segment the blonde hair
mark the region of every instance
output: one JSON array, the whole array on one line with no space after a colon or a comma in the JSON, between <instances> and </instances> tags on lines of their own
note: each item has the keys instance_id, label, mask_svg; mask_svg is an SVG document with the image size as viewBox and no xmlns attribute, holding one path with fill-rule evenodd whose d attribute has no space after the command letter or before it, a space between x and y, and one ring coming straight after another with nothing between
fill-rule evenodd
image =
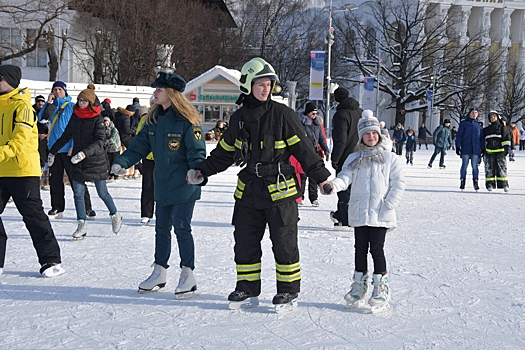
<instances>
[{"instance_id":1,"label":"blonde hair","mask_svg":"<svg viewBox=\"0 0 525 350\"><path fill-rule=\"evenodd\" d=\"M185 118L194 126L199 126L201 121L202 117L193 106L182 93L174 89L170 88L164 88L171 102L172 107L177 111ZM160 105L156 104L150 108L145 121L145 124L150 124L157 123L157 118L158 114L157 111Z\"/></svg>"}]
</instances>

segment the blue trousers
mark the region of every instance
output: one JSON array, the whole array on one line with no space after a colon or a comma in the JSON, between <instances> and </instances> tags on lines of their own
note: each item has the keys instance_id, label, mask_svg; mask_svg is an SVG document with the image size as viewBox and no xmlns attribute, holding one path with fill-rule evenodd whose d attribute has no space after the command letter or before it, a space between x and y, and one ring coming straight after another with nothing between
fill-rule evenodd
<instances>
[{"instance_id":1,"label":"blue trousers","mask_svg":"<svg viewBox=\"0 0 525 350\"><path fill-rule=\"evenodd\" d=\"M195 205L195 201L185 203L168 205L160 205L158 202L156 207L155 263L168 269L169 265L168 263L171 252L171 229L173 226L178 243L180 259L180 267L185 266L194 269L194 242L191 230L191 222Z\"/></svg>"},{"instance_id":2,"label":"blue trousers","mask_svg":"<svg viewBox=\"0 0 525 350\"><path fill-rule=\"evenodd\" d=\"M479 156L476 154L463 154L461 155L462 163L460 170L460 178L462 179L466 179L467 171L468 164L470 159L472 169L472 173L473 179L478 179L479 170L478 168Z\"/></svg>"},{"instance_id":3,"label":"blue trousers","mask_svg":"<svg viewBox=\"0 0 525 350\"><path fill-rule=\"evenodd\" d=\"M429 162L429 165L433 165L432 164L436 157L438 153L442 153L440 155L440 158L439 165L442 166L444 165L445 151L446 151L445 148L439 147L436 146L433 154Z\"/></svg>"},{"instance_id":4,"label":"blue trousers","mask_svg":"<svg viewBox=\"0 0 525 350\"><path fill-rule=\"evenodd\" d=\"M72 184L74 195L74 199L77 216L77 220L86 220L86 209L84 199L84 192L86 187L84 182L78 182L72 179ZM118 211L111 196L108 191L106 184L106 180L100 180L94 182L99 198L104 202L108 210L110 215L113 215Z\"/></svg>"}]
</instances>

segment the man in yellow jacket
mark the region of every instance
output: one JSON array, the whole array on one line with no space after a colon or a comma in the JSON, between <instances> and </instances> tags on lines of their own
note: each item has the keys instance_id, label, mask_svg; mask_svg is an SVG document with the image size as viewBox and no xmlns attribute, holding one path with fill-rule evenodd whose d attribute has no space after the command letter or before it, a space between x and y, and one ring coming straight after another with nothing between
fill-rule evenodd
<instances>
[{"instance_id":1,"label":"man in yellow jacket","mask_svg":"<svg viewBox=\"0 0 525 350\"><path fill-rule=\"evenodd\" d=\"M60 275L65 272L61 265L60 249L48 218L44 211L40 194L40 182L41 170L39 160L37 119L31 104L31 98L28 88L19 88L21 76L21 71L19 67L11 65L0 65L0 113L2 117L2 123L0 123L0 215L2 214L11 196L29 232L41 266L40 273L45 277L52 277ZM5 260L7 235L1 217L0 218L0 275L3 271Z\"/></svg>"}]
</instances>

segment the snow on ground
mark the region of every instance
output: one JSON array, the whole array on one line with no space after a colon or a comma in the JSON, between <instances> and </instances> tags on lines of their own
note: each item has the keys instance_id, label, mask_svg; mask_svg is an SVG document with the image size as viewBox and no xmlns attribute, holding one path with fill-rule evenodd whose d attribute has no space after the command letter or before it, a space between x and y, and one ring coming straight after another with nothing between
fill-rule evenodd
<instances>
[{"instance_id":1,"label":"snow on ground","mask_svg":"<svg viewBox=\"0 0 525 350\"><path fill-rule=\"evenodd\" d=\"M268 234L263 241L263 288L260 307L245 311L229 311L226 299L236 282L231 221L236 168L212 177L195 209L193 222L196 250L196 274L199 296L188 300L175 300L173 292L179 276L177 245L174 241L168 285L161 293L137 294L137 285L150 274L154 249L154 226L139 227L140 180L120 180L108 185L119 210L124 216L124 227L118 236L112 235L109 217L93 186L89 187L98 219L89 223L87 240L73 242L70 237L76 226L72 195L68 188L66 218L51 222L61 247L66 275L46 280L38 274L39 265L28 234L13 204L9 204L2 216L9 237L6 264L0 280L0 349L354 349L525 349L525 312L523 219L525 186L525 152L517 152L516 163L509 164L510 192L504 195L502 189L489 194L483 189L477 194L472 189L470 169L465 193L458 191L460 159L451 150L446 158L447 170L440 170L436 159L433 170L425 168L432 151L427 149L415 152L415 166L406 166L406 191L398 211L398 228L387 235L386 250L392 290L392 312L379 315L345 310L343 296L349 288L353 271L353 233L330 230L329 212L335 208L337 196L320 196L320 208L300 207L299 237L303 280L298 309L289 314L274 314L270 302L275 292L275 267ZM46 213L50 208L49 192L42 192Z\"/></svg>"}]
</instances>

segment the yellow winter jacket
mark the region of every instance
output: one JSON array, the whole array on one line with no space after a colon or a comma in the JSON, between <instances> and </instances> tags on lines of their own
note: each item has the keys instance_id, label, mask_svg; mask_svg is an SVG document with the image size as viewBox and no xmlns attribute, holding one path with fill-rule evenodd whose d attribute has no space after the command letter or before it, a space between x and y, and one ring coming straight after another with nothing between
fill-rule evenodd
<instances>
[{"instance_id":1,"label":"yellow winter jacket","mask_svg":"<svg viewBox=\"0 0 525 350\"><path fill-rule=\"evenodd\" d=\"M41 172L38 149L38 140L37 119L32 106L30 93L27 88L17 88L6 94L0 95L0 113L1 117L0 126L0 177L16 177L41 176Z\"/></svg>"}]
</instances>

